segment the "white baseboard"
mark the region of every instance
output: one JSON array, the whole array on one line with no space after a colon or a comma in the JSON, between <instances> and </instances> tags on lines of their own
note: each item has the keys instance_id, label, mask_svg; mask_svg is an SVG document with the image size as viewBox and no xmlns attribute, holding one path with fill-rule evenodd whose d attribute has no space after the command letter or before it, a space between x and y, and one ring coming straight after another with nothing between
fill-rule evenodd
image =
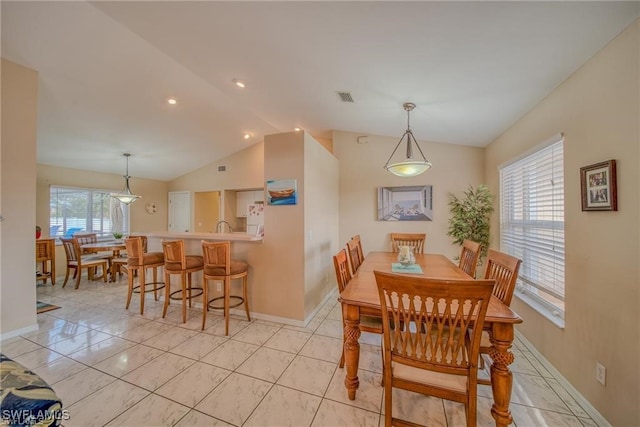
<instances>
[{"instance_id":1,"label":"white baseboard","mask_svg":"<svg viewBox=\"0 0 640 427\"><path fill-rule=\"evenodd\" d=\"M558 381L574 398L581 407L585 410L598 426L603 427L612 427L611 425L583 395L557 370L520 332L516 330L515 333L519 340L520 339L527 348L538 360Z\"/></svg>"},{"instance_id":2,"label":"white baseboard","mask_svg":"<svg viewBox=\"0 0 640 427\"><path fill-rule=\"evenodd\" d=\"M16 337L21 335L39 330L39 326L37 323L32 325L22 328L0 334L0 341Z\"/></svg>"}]
</instances>

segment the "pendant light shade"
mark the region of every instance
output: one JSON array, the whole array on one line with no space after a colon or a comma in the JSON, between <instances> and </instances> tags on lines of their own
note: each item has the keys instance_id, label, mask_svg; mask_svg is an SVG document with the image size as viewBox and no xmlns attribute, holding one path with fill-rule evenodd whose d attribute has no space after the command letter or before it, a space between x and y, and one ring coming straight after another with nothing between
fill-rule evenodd
<instances>
[{"instance_id":1,"label":"pendant light shade","mask_svg":"<svg viewBox=\"0 0 640 427\"><path fill-rule=\"evenodd\" d=\"M388 171L393 174L402 177L411 177L420 175L429 169L432 165L425 157L416 140L411 130L409 118L410 111L415 108L415 104L411 103L404 103L403 107L407 113L407 129L399 141L384 167ZM392 163L393 157L403 141L406 136L406 158L402 160ZM413 143L417 148L421 158L413 159Z\"/></svg>"},{"instance_id":2,"label":"pendant light shade","mask_svg":"<svg viewBox=\"0 0 640 427\"><path fill-rule=\"evenodd\" d=\"M110 194L112 195L110 196L118 200L122 203L128 205L141 198L140 196L133 194L130 188L129 183L129 179L130 177L128 171L128 158L132 155L129 153L124 153L123 155L126 159L126 174L124 175L125 181L125 188L119 193Z\"/></svg>"}]
</instances>

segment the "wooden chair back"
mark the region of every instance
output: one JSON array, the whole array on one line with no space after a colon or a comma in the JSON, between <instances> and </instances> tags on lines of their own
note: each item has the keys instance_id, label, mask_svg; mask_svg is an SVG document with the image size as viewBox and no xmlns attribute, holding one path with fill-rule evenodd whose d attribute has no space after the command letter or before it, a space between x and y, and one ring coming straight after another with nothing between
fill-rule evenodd
<instances>
[{"instance_id":1,"label":"wooden chair back","mask_svg":"<svg viewBox=\"0 0 640 427\"><path fill-rule=\"evenodd\" d=\"M205 270L218 270L221 274L219 275L229 276L231 273L231 249L229 241L217 242L202 241L203 261L204 259Z\"/></svg>"},{"instance_id":2,"label":"wooden chair back","mask_svg":"<svg viewBox=\"0 0 640 427\"><path fill-rule=\"evenodd\" d=\"M173 240L171 241L162 241L163 250L165 265L165 272L169 270L173 271L186 270L187 268L186 256L184 248L184 240Z\"/></svg>"},{"instance_id":3,"label":"wooden chair back","mask_svg":"<svg viewBox=\"0 0 640 427\"><path fill-rule=\"evenodd\" d=\"M476 269L477 265L481 252L481 246L479 243L469 240L464 239L462 247L459 264L459 268L466 272L471 277L475 278Z\"/></svg>"},{"instance_id":4,"label":"wooden chair back","mask_svg":"<svg viewBox=\"0 0 640 427\"><path fill-rule=\"evenodd\" d=\"M81 258L81 251L80 246L75 238L61 238L67 259L68 263L72 261L79 262Z\"/></svg>"},{"instance_id":5,"label":"wooden chair back","mask_svg":"<svg viewBox=\"0 0 640 427\"><path fill-rule=\"evenodd\" d=\"M354 242L357 246L360 261L361 265L365 258L361 240L360 235L354 235L350 240Z\"/></svg>"},{"instance_id":6,"label":"wooden chair back","mask_svg":"<svg viewBox=\"0 0 640 427\"><path fill-rule=\"evenodd\" d=\"M392 248L393 252L399 252L399 246L410 246L414 248L414 252L420 254L424 253L424 245L426 238L426 234L422 233L391 233L391 240Z\"/></svg>"},{"instance_id":7,"label":"wooden chair back","mask_svg":"<svg viewBox=\"0 0 640 427\"><path fill-rule=\"evenodd\" d=\"M97 238L97 234L95 233L77 233L73 236L77 241L80 246L81 246L85 244L97 243L98 239Z\"/></svg>"},{"instance_id":8,"label":"wooden chair back","mask_svg":"<svg viewBox=\"0 0 640 427\"><path fill-rule=\"evenodd\" d=\"M351 273L353 276L364 260L360 258L360 250L358 246L358 242L352 239L347 242L347 248L349 263L351 267Z\"/></svg>"},{"instance_id":9,"label":"wooden chair back","mask_svg":"<svg viewBox=\"0 0 640 427\"><path fill-rule=\"evenodd\" d=\"M342 249L335 255L333 257L334 266L335 270L339 293L343 292L346 286L352 277L348 264L346 249Z\"/></svg>"},{"instance_id":10,"label":"wooden chair back","mask_svg":"<svg viewBox=\"0 0 640 427\"><path fill-rule=\"evenodd\" d=\"M125 243L127 255L127 264L131 266L137 266L143 264L144 254L143 239L138 236L131 236L125 239Z\"/></svg>"},{"instance_id":11,"label":"wooden chair back","mask_svg":"<svg viewBox=\"0 0 640 427\"><path fill-rule=\"evenodd\" d=\"M392 387L400 388L464 403L467 410L468 425L475 425L477 400L477 369L481 332L494 284L494 280L447 280L403 275L374 271L378 288L383 320L383 370L385 393L385 425L390 426L394 420L392 412ZM436 374L425 374L422 370Z\"/></svg>"},{"instance_id":12,"label":"wooden chair back","mask_svg":"<svg viewBox=\"0 0 640 427\"><path fill-rule=\"evenodd\" d=\"M494 279L496 283L493 292L494 295L501 300L509 307L514 293L519 269L521 264L521 260L505 253L490 249L488 249L487 264L485 274L485 279Z\"/></svg>"}]
</instances>

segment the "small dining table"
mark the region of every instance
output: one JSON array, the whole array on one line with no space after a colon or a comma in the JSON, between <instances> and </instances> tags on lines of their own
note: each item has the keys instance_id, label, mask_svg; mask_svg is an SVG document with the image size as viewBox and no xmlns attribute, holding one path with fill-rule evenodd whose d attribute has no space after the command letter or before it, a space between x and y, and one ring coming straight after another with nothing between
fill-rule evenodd
<instances>
[{"instance_id":1,"label":"small dining table","mask_svg":"<svg viewBox=\"0 0 640 427\"><path fill-rule=\"evenodd\" d=\"M360 336L360 312L363 308L381 311L381 306L374 271L392 272L392 263L397 262L397 253L387 252L369 252L339 298L343 307L344 325L344 350L346 377L344 382L350 400L354 400L359 386L358 371L360 348L358 340ZM506 427L513 421L509 408L512 386L512 374L508 367L514 360L514 355L510 350L514 337L514 325L522 322L521 318L499 299L492 295L485 318L484 329L488 331L492 345L490 355L493 361L491 368L491 384L494 402L491 411L497 426ZM416 262L422 269L422 275L431 278L468 280L473 279L444 255L436 254L415 254Z\"/></svg>"},{"instance_id":2,"label":"small dining table","mask_svg":"<svg viewBox=\"0 0 640 427\"><path fill-rule=\"evenodd\" d=\"M81 245L81 249L87 249L99 251L111 251L114 258L118 258L120 255L120 251L127 249L124 241L113 241L103 241L94 243L90 243ZM110 277L110 282L115 282L115 273L110 265L109 267L111 279Z\"/></svg>"}]
</instances>

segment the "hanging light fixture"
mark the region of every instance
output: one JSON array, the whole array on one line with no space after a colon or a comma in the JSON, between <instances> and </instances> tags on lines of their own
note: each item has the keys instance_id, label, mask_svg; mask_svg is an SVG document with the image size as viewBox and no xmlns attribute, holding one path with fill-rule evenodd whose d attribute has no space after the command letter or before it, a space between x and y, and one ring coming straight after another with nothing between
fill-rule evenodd
<instances>
[{"instance_id":1,"label":"hanging light fixture","mask_svg":"<svg viewBox=\"0 0 640 427\"><path fill-rule=\"evenodd\" d=\"M126 174L124 175L125 181L125 188L119 193L110 194L112 195L110 196L118 200L122 203L128 205L142 197L132 193L129 186L129 179L130 177L128 171L128 160L131 155L130 153L124 153L123 155L126 159Z\"/></svg>"},{"instance_id":2,"label":"hanging light fixture","mask_svg":"<svg viewBox=\"0 0 640 427\"><path fill-rule=\"evenodd\" d=\"M407 111L407 129L396 146L384 167L388 171L395 175L402 177L411 177L420 175L429 169L432 165L425 157L416 140L411 130L410 126L409 117L410 111L414 109L416 105L412 103L405 103L403 106L404 110ZM406 153L406 159L399 162L390 163L394 155L400 146L405 137L407 138ZM413 159L413 153L412 144L415 144L422 158L423 159Z\"/></svg>"}]
</instances>

